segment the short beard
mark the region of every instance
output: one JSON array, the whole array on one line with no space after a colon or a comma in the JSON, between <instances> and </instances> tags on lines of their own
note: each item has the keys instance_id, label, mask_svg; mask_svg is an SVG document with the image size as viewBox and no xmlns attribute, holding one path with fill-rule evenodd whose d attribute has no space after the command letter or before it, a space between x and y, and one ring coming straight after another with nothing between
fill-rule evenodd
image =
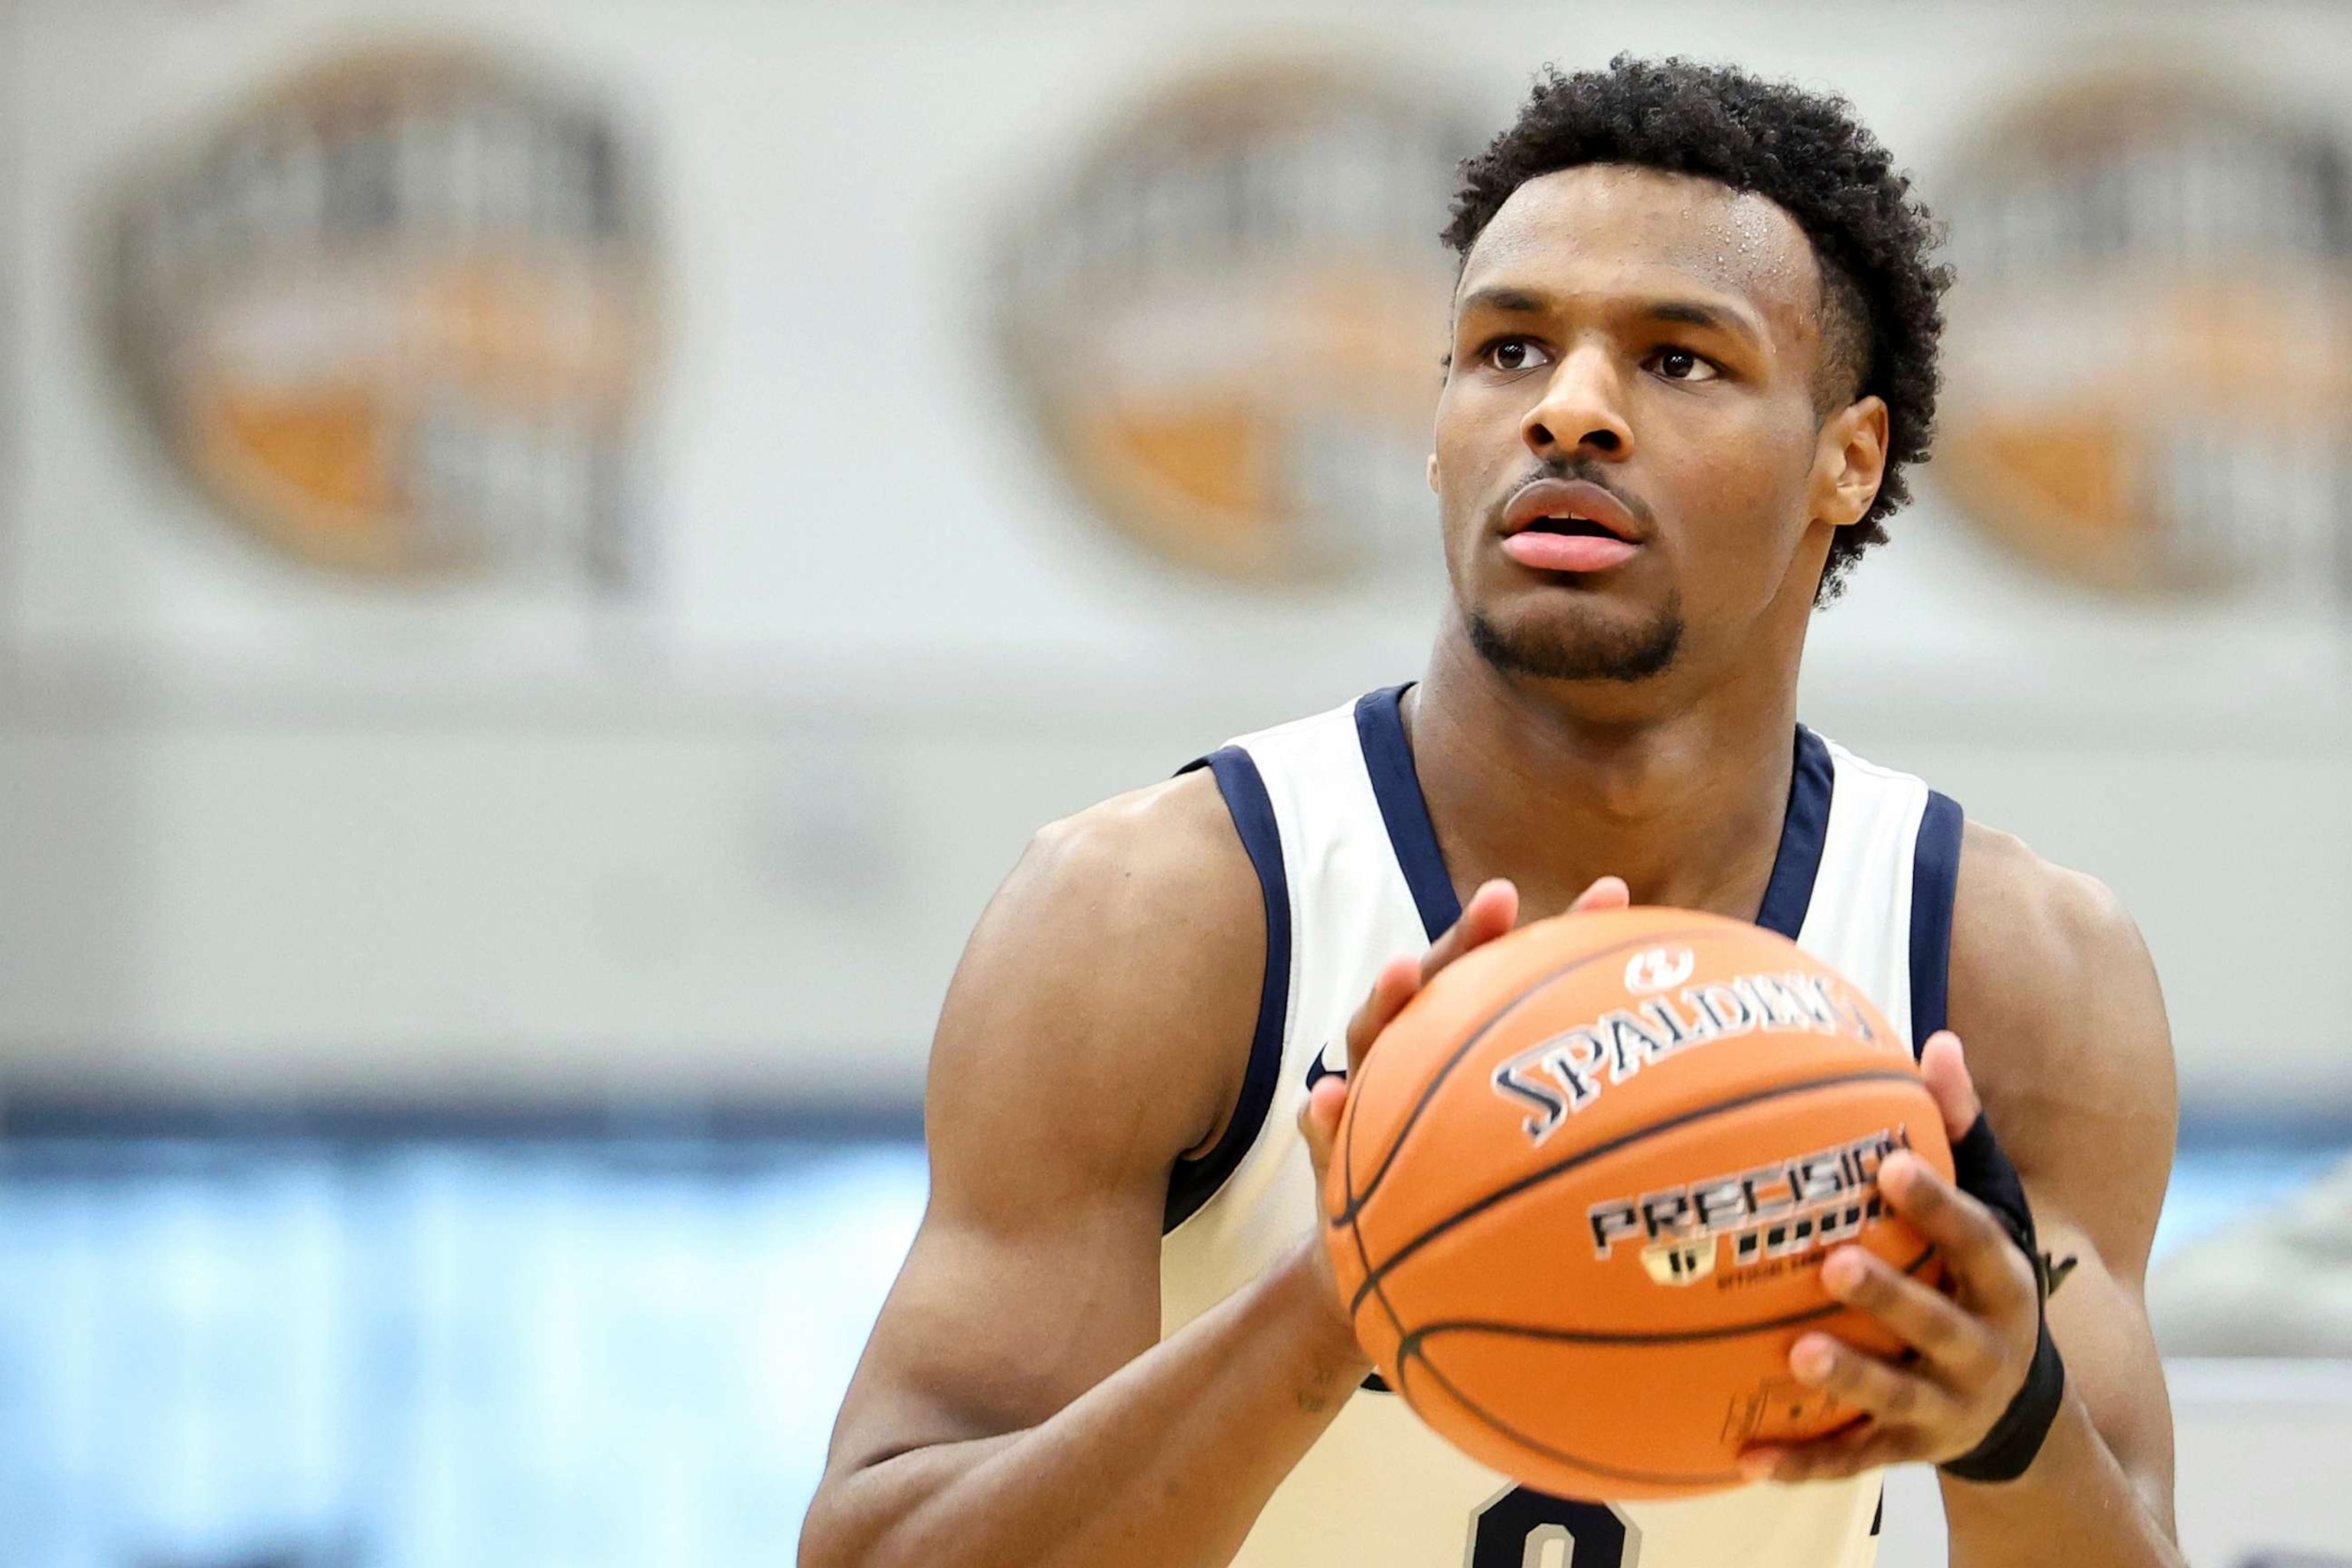
<instances>
[{"instance_id":1,"label":"short beard","mask_svg":"<svg viewBox=\"0 0 2352 1568\"><path fill-rule=\"evenodd\" d=\"M1685 628L1677 595L1646 625L1624 631L1567 637L1508 635L1480 610L1470 608L1465 617L1471 647L1499 673L1549 679L1635 682L1662 674L1675 662Z\"/></svg>"}]
</instances>

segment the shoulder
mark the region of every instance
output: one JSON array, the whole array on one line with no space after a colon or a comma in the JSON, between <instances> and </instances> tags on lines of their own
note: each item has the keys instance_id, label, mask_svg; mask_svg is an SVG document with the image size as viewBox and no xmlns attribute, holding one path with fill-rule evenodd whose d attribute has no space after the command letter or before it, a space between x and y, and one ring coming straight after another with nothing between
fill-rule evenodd
<instances>
[{"instance_id":1,"label":"shoulder","mask_svg":"<svg viewBox=\"0 0 2352 1568\"><path fill-rule=\"evenodd\" d=\"M2017 837L1970 820L1963 831L1954 915L1953 983L1991 994L1979 999L1997 1003L2002 992L2040 1002L2095 973L2147 962L2137 925L2115 894L2095 878L2046 861Z\"/></svg>"},{"instance_id":2,"label":"shoulder","mask_svg":"<svg viewBox=\"0 0 2352 1568\"><path fill-rule=\"evenodd\" d=\"M1951 1026L1962 1039L1972 1075L1993 1124L2022 1170L2051 1162L2058 1147L2104 1146L2119 1157L2141 1151L2168 1165L2176 1104L2171 1042L2154 965L2137 923L2114 893L2095 878L2048 862L2015 837L1970 821L1964 832L1955 906L1949 973Z\"/></svg>"},{"instance_id":3,"label":"shoulder","mask_svg":"<svg viewBox=\"0 0 2352 1568\"><path fill-rule=\"evenodd\" d=\"M1160 1167L1213 1135L1238 1093L1254 1024L1266 938L1258 879L1213 777L1204 770L1108 800L1037 831L976 926L951 983L934 1044L927 1112L937 1158L969 1131L1000 1144L1008 1121L1051 1125L1057 1139L1083 1141L1099 1129L1116 1143L1093 1151L1106 1163Z\"/></svg>"},{"instance_id":4,"label":"shoulder","mask_svg":"<svg viewBox=\"0 0 2352 1568\"><path fill-rule=\"evenodd\" d=\"M1098 803L1036 830L1006 887L1009 891L1032 881L1053 889L1178 905L1196 897L1256 898L1254 874L1212 772L1202 768Z\"/></svg>"},{"instance_id":5,"label":"shoulder","mask_svg":"<svg viewBox=\"0 0 2352 1568\"><path fill-rule=\"evenodd\" d=\"M1214 777L1202 769L1101 803L1037 831L984 918L1046 937L1054 973L1066 983L1114 979L1121 1002L1147 1001L1157 994L1233 978L1236 964L1263 955L1264 940L1261 885ZM1131 961L1113 976L1070 961L1087 954ZM1258 977L1248 975L1253 997Z\"/></svg>"}]
</instances>

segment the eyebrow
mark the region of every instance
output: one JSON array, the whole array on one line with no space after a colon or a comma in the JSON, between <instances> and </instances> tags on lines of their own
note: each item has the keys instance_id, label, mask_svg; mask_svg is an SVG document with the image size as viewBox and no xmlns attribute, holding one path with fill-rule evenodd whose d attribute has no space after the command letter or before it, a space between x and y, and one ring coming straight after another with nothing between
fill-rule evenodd
<instances>
[{"instance_id":1,"label":"eyebrow","mask_svg":"<svg viewBox=\"0 0 2352 1568\"><path fill-rule=\"evenodd\" d=\"M1650 305L1643 313L1654 321L1679 322L1713 330L1727 331L1743 335L1752 335L1748 324L1730 312L1695 301L1680 300L1662 300Z\"/></svg>"},{"instance_id":2,"label":"eyebrow","mask_svg":"<svg viewBox=\"0 0 2352 1568\"><path fill-rule=\"evenodd\" d=\"M1648 301L1638 308L1640 315L1654 321L1680 323L1724 332L1755 342L1762 334L1739 313L1696 300L1668 299ZM1540 293L1507 285L1494 285L1475 290L1462 299L1457 312L1487 311L1511 315L1540 314L1552 308L1552 301Z\"/></svg>"},{"instance_id":3,"label":"eyebrow","mask_svg":"<svg viewBox=\"0 0 2352 1568\"><path fill-rule=\"evenodd\" d=\"M1508 314L1539 314L1549 307L1549 301L1540 295L1507 286L1491 286L1476 290L1460 300L1458 310L1462 314L1475 310L1490 310Z\"/></svg>"}]
</instances>

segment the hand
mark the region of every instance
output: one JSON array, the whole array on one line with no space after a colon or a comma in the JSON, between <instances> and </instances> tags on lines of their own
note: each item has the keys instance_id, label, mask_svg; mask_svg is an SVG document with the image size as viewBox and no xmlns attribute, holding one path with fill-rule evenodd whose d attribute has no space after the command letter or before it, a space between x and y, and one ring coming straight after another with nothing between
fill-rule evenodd
<instances>
[{"instance_id":1,"label":"hand","mask_svg":"<svg viewBox=\"0 0 2352 1568\"><path fill-rule=\"evenodd\" d=\"M1888 1155L1877 1173L1880 1194L1941 1253L1949 1295L1918 1283L1858 1247L1841 1247L1823 1262L1820 1277L1831 1295L1871 1316L1916 1352L1899 1363L1863 1352L1826 1333L1807 1333L1790 1349L1790 1372L1805 1384L1827 1390L1868 1416L1861 1425L1810 1443L1750 1447L1740 1458L1747 1478L1786 1482L1843 1477L1897 1462L1941 1463L1967 1453L1983 1440L2022 1387L2038 1344L2041 1289L2032 1266L2003 1224L1988 1208L1906 1152ZM1957 1037L1947 1030L1929 1037L1920 1063L1950 1138L1957 1142L1975 1121L1980 1108Z\"/></svg>"},{"instance_id":2,"label":"hand","mask_svg":"<svg viewBox=\"0 0 2352 1568\"><path fill-rule=\"evenodd\" d=\"M1415 994L1443 969L1465 953L1510 931L1517 921L1518 894L1511 881L1496 879L1485 882L1467 901L1455 923L1419 958L1402 954L1390 959L1376 976L1370 994L1352 1016L1345 1032L1348 1076L1327 1076L1315 1084L1298 1115L1298 1126L1307 1144L1314 1173L1319 1217L1321 1193L1350 1083L1379 1037ZM1339 1293L1318 1223L1311 1246L1312 1266L1320 1276L1339 1327L1351 1344L1355 1336ZM1607 876L1591 884L1570 906L1571 912L1622 909L1631 901L1625 882Z\"/></svg>"}]
</instances>

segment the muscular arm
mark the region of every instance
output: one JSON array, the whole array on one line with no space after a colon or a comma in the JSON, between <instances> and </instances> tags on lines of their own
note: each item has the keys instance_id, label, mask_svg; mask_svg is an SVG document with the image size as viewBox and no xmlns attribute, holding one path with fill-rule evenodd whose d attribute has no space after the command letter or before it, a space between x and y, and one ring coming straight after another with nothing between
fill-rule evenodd
<instances>
[{"instance_id":1,"label":"muscular arm","mask_svg":"<svg viewBox=\"0 0 2352 1568\"><path fill-rule=\"evenodd\" d=\"M1040 836L982 919L951 986L934 1047L926 1114L933 1186L923 1223L852 1384L800 1548L802 1568L1215 1564L1230 1560L1273 1489L1329 1423L1366 1366L1304 1244L1290 1260L1160 1343L1159 1237L1170 1170L1181 1154L1211 1142L1234 1099L1255 1017L1265 939L1257 882L1209 776L1198 773L1097 809Z\"/></svg>"},{"instance_id":2,"label":"muscular arm","mask_svg":"<svg viewBox=\"0 0 2352 1568\"><path fill-rule=\"evenodd\" d=\"M1955 1568L1993 1568L2064 1562L2072 1568L2179 1563L2172 1511L2172 1434L2168 1403L2143 1301L2144 1272L2171 1163L2178 1110L2170 1039L2154 970L2131 919L2098 883L2044 864L2015 839L1971 826L1963 851L1951 963L1951 1017L1995 1132L2021 1172L2044 1250L2080 1260L2046 1310L2067 1370L2066 1405L2032 1468L2014 1482L1979 1485L1945 1477L1942 1483Z\"/></svg>"}]
</instances>

